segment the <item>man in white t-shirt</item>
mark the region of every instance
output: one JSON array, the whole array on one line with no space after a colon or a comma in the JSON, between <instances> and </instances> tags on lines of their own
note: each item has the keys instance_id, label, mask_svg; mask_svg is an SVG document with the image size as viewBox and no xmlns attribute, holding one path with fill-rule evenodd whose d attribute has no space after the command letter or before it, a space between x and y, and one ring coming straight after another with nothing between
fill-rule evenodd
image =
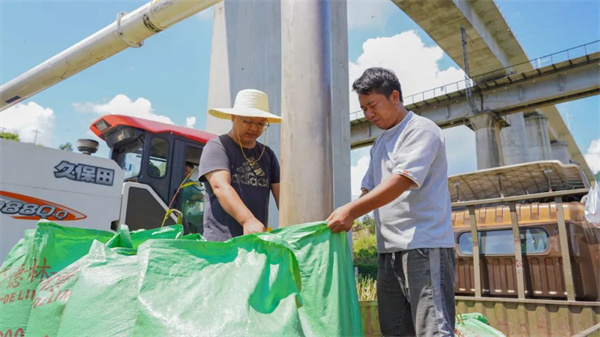
<instances>
[{"instance_id":1,"label":"man in white t-shirt","mask_svg":"<svg viewBox=\"0 0 600 337\"><path fill-rule=\"evenodd\" d=\"M445 141L438 126L430 120L406 110L403 104L400 83L392 71L382 68L369 68L353 83L353 90L358 93L360 105L367 120L384 131L371 148L369 168L362 181L360 198L335 210L328 218L328 226L333 232L350 231L354 219L373 210L376 222L378 261L377 289L379 317L382 334L386 336L453 336L455 316L454 290L455 274L454 238L451 220L451 207L447 181L447 164Z\"/></svg>"}]
</instances>

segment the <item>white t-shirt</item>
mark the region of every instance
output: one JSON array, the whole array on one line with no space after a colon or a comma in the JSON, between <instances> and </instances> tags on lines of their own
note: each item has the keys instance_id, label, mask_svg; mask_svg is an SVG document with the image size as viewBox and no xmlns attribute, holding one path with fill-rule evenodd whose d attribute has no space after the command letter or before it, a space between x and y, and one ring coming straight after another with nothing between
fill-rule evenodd
<instances>
[{"instance_id":1,"label":"white t-shirt","mask_svg":"<svg viewBox=\"0 0 600 337\"><path fill-rule=\"evenodd\" d=\"M390 203L374 211L377 234L377 247L379 254L419 248L454 248L454 239L451 218L451 206L447 180L447 163L445 141L438 126L429 119L410 113L397 125L386 131L376 140L371 150L371 159L368 170L362 181L362 187L370 191L392 174L400 174L414 181L412 187Z\"/></svg>"}]
</instances>

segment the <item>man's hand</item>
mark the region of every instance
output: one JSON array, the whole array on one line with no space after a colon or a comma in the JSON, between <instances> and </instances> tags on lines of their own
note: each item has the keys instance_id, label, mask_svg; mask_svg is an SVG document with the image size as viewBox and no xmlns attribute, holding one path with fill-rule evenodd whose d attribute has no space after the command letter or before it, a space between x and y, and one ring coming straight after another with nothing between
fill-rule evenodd
<instances>
[{"instance_id":1,"label":"man's hand","mask_svg":"<svg viewBox=\"0 0 600 337\"><path fill-rule=\"evenodd\" d=\"M259 221L255 218L252 218L242 224L243 228L243 235L255 233L265 232L265 226Z\"/></svg>"},{"instance_id":2,"label":"man's hand","mask_svg":"<svg viewBox=\"0 0 600 337\"><path fill-rule=\"evenodd\" d=\"M354 217L351 215L350 208L346 205L336 209L327 219L328 223L328 228L330 228L333 233L336 233L344 231L348 231L352 228Z\"/></svg>"}]
</instances>

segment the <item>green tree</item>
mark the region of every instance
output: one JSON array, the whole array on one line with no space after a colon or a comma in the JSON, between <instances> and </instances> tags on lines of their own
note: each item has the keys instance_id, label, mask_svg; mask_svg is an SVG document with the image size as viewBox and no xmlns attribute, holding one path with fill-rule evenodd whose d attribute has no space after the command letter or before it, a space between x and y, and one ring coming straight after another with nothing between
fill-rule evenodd
<instances>
[{"instance_id":1,"label":"green tree","mask_svg":"<svg viewBox=\"0 0 600 337\"><path fill-rule=\"evenodd\" d=\"M68 143L62 144L58 147L60 148L58 149L71 152L73 151L72 144L70 142L66 142Z\"/></svg>"},{"instance_id":2,"label":"green tree","mask_svg":"<svg viewBox=\"0 0 600 337\"><path fill-rule=\"evenodd\" d=\"M14 133L6 132L0 132L0 138L9 140L20 141L18 134Z\"/></svg>"},{"instance_id":3,"label":"green tree","mask_svg":"<svg viewBox=\"0 0 600 337\"><path fill-rule=\"evenodd\" d=\"M376 233L375 232L375 221L374 217L370 214L366 214L362 219L362 222L365 228L372 234Z\"/></svg>"},{"instance_id":4,"label":"green tree","mask_svg":"<svg viewBox=\"0 0 600 337\"><path fill-rule=\"evenodd\" d=\"M353 244L354 266L357 267L359 274L375 279L377 274L377 252L375 232L375 221L372 215L368 214L360 219L355 220L353 227Z\"/></svg>"},{"instance_id":5,"label":"green tree","mask_svg":"<svg viewBox=\"0 0 600 337\"><path fill-rule=\"evenodd\" d=\"M354 264L358 269L359 274L363 275L367 275L373 278L376 278L377 272L377 256L376 237L366 229L353 233L353 242Z\"/></svg>"}]
</instances>

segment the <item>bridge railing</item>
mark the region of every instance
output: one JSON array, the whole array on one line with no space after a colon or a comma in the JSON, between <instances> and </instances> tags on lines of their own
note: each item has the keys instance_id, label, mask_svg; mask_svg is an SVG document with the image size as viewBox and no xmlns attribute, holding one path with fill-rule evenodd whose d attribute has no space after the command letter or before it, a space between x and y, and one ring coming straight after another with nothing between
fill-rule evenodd
<instances>
[{"instance_id":1,"label":"bridge railing","mask_svg":"<svg viewBox=\"0 0 600 337\"><path fill-rule=\"evenodd\" d=\"M600 52L600 40L596 40L585 44L544 56L536 58L504 68L498 69L487 73L476 75L466 79L454 82L421 92L403 97L405 107L437 97L454 93L460 92L468 87L472 87L492 82L500 78L510 76L522 71L535 70L555 64L575 59L595 53ZM362 118L364 113L360 110L350 112L350 121Z\"/></svg>"}]
</instances>

